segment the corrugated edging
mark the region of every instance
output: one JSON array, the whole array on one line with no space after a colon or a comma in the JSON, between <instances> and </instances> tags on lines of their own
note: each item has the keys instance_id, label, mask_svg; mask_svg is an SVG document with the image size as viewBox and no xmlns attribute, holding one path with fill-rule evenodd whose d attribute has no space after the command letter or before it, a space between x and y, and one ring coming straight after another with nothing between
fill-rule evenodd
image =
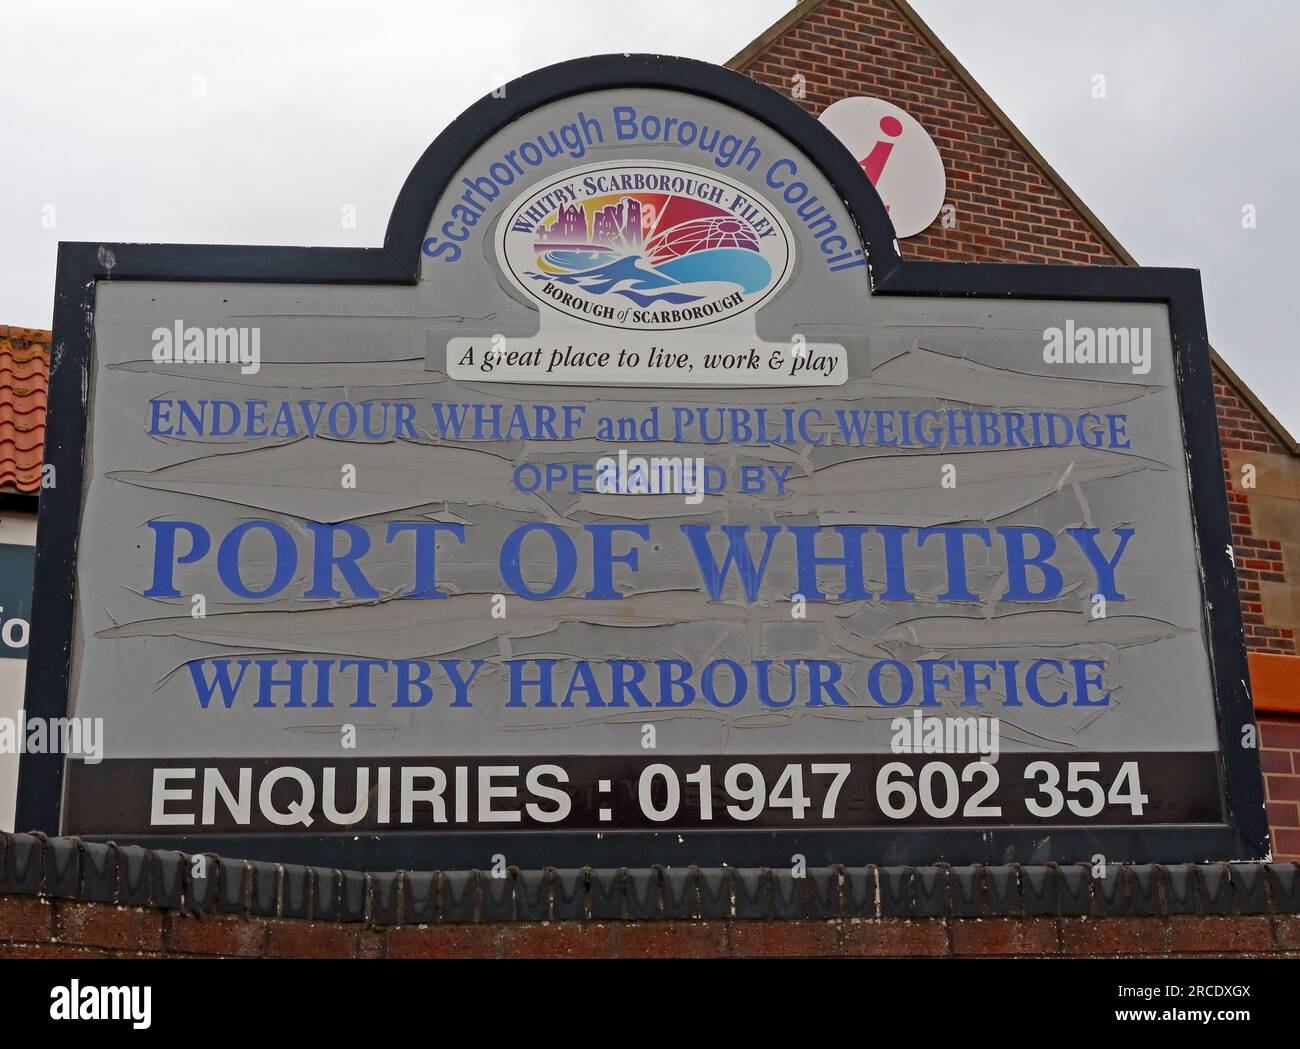
<instances>
[{"instance_id":1,"label":"corrugated edging","mask_svg":"<svg viewBox=\"0 0 1300 1049\"><path fill-rule=\"evenodd\" d=\"M521 921L605 920L780 919L1224 915L1300 914L1300 864L1259 862L1174 865L1110 865L1097 877L1089 865L1039 865L810 868L802 878L785 868L508 869L502 877L481 870L363 872L235 859L26 834L1 834L0 839L0 892L199 912L387 925Z\"/></svg>"}]
</instances>

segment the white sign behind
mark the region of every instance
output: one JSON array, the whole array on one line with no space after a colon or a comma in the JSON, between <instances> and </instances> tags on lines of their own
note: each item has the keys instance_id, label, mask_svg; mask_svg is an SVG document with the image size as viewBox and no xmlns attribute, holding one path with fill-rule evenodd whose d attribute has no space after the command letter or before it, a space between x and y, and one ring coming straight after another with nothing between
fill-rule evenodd
<instances>
[{"instance_id":1,"label":"white sign behind","mask_svg":"<svg viewBox=\"0 0 1300 1049\"><path fill-rule=\"evenodd\" d=\"M906 238L922 232L935 220L945 202L946 180L942 159L932 139L921 124L898 106L882 99L858 96L839 100L824 110L819 119L849 149L879 193L888 210L898 238Z\"/></svg>"}]
</instances>

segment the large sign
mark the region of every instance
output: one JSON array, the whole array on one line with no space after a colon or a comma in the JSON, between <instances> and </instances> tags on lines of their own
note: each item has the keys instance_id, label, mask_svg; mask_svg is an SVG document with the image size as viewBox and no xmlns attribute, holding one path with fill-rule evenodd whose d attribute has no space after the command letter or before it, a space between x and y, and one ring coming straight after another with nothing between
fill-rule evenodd
<instances>
[{"instance_id":1,"label":"large sign","mask_svg":"<svg viewBox=\"0 0 1300 1049\"><path fill-rule=\"evenodd\" d=\"M42 497L29 713L102 720L102 760L25 755L18 822L56 833L340 866L403 867L848 863L1231 859L1263 856L1266 838L1198 282L1189 271L903 263L881 200L830 131L766 88L721 69L676 59L608 56L541 71L476 104L428 149L402 190L382 250L62 245L49 445L58 483Z\"/></svg>"}]
</instances>

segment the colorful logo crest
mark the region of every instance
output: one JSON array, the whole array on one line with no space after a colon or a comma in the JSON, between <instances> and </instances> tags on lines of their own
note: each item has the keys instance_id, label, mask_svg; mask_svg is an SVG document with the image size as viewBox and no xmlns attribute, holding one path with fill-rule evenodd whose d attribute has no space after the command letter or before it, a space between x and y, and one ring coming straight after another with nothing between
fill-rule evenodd
<instances>
[{"instance_id":1,"label":"colorful logo crest","mask_svg":"<svg viewBox=\"0 0 1300 1049\"><path fill-rule=\"evenodd\" d=\"M781 289L793 265L791 232L779 214L748 187L696 167L655 162L630 162L575 169L518 199L504 214L496 238L498 258L509 279L525 294L569 316L600 325L642 331L684 329L714 324L754 309Z\"/></svg>"}]
</instances>

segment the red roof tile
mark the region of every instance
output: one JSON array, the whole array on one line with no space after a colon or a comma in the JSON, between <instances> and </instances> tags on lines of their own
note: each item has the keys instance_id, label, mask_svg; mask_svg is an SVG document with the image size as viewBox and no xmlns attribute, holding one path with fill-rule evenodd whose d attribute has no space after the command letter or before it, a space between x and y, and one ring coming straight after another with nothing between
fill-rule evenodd
<instances>
[{"instance_id":1,"label":"red roof tile","mask_svg":"<svg viewBox=\"0 0 1300 1049\"><path fill-rule=\"evenodd\" d=\"M34 493L40 489L50 357L50 331L0 325L0 491L15 490L25 493Z\"/></svg>"}]
</instances>

